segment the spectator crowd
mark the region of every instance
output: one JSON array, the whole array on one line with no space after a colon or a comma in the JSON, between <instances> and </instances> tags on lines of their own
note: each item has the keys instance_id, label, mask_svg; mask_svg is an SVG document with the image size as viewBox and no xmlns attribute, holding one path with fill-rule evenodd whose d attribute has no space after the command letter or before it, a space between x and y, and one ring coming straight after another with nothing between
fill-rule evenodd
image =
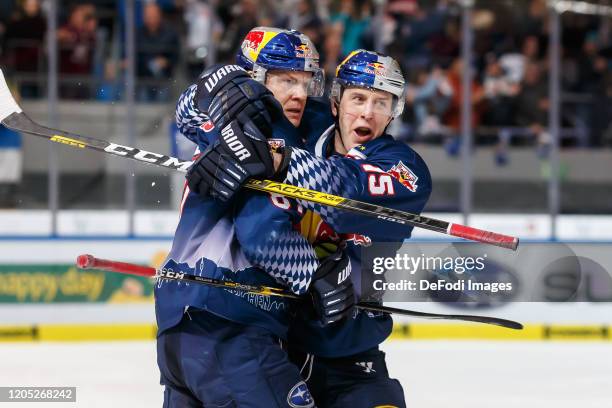
<instances>
[{"instance_id":1,"label":"spectator crowd","mask_svg":"<svg viewBox=\"0 0 612 408\"><path fill-rule=\"evenodd\" d=\"M174 80L191 81L210 61L231 62L243 37L253 26L268 25L299 29L317 44L327 75L331 76L336 65L349 51L359 48L377 49L391 55L401 63L408 79L407 109L395 129L396 135L404 140L444 143L450 155L458 153L462 97L462 74L467 62L474 73L471 86L472 120L477 143L495 143L499 148L498 163L505 163L504 147L510 144L533 144L545 156L550 139L547 130L549 105L548 93L550 16L545 0L477 0L472 13L474 37L473 58L469 62L461 60L461 8L456 0L388 0L382 3L372 0L233 0L135 0L137 99L149 102L169 102L173 99L169 89ZM612 69L612 20L604 17L565 13L562 17L562 133L564 145L599 146L612 143ZM58 0L60 14L57 35L61 98L113 100L121 97L125 71L125 0L96 0L80 1ZM46 42L47 22L40 0L5 0L0 7L0 64L19 75L19 90L23 98L43 97L47 60Z\"/></svg>"}]
</instances>

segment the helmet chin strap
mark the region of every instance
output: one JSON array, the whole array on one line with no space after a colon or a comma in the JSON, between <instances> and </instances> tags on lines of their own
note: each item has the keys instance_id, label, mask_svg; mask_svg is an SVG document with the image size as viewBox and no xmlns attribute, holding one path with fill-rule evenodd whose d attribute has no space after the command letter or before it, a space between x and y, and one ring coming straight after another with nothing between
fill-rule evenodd
<instances>
[{"instance_id":1,"label":"helmet chin strap","mask_svg":"<svg viewBox=\"0 0 612 408\"><path fill-rule=\"evenodd\" d=\"M388 128L390 124L393 120L394 119L392 115L388 122L384 129L383 128L382 134L381 136L385 134L386 134L387 128Z\"/></svg>"},{"instance_id":2,"label":"helmet chin strap","mask_svg":"<svg viewBox=\"0 0 612 408\"><path fill-rule=\"evenodd\" d=\"M333 114L335 129L334 140L334 144L333 148L335 152L335 148L336 138L339 138L339 141L343 148L348 152L348 149L347 149L341 136L340 126L339 121L339 105L335 100L331 102L334 104L337 114Z\"/></svg>"}]
</instances>

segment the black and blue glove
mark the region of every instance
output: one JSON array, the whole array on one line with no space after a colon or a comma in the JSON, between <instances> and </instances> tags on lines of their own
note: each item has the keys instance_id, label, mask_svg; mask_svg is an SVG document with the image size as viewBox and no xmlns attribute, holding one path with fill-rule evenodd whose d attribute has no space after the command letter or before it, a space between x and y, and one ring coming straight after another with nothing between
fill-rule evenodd
<instances>
[{"instance_id":1,"label":"black and blue glove","mask_svg":"<svg viewBox=\"0 0 612 408\"><path fill-rule=\"evenodd\" d=\"M312 297L313 304L316 318L324 326L336 323L352 315L355 304L355 298L354 289L351 278L351 265L348 256L340 249L333 254L322 260L314 275L309 291Z\"/></svg>"},{"instance_id":2,"label":"black and blue glove","mask_svg":"<svg viewBox=\"0 0 612 408\"><path fill-rule=\"evenodd\" d=\"M208 114L213 123L221 130L230 122L237 121L241 127L250 121L265 137L271 137L273 122L282 117L283 111L281 106L270 91L262 84L252 79L248 73L238 65L226 65L216 64L204 71L198 80L195 98L198 109Z\"/></svg>"},{"instance_id":3,"label":"black and blue glove","mask_svg":"<svg viewBox=\"0 0 612 408\"><path fill-rule=\"evenodd\" d=\"M252 177L269 178L274 175L274 166L268 143L265 137L252 122L247 122L241 127L236 120L222 128L219 140L205 150L189 169L186 176L187 182L190 189L203 197L210 196L224 202L231 200L247 179Z\"/></svg>"}]
</instances>

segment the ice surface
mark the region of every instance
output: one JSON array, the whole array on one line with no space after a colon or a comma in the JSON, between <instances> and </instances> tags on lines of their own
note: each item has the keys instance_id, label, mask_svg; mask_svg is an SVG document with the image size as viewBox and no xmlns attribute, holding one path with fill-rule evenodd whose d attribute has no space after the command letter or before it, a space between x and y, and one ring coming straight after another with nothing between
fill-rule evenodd
<instances>
[{"instance_id":1,"label":"ice surface","mask_svg":"<svg viewBox=\"0 0 612 408\"><path fill-rule=\"evenodd\" d=\"M384 344L390 373L402 382L406 394L408 406L412 408L446 408L450 407L489 408L606 408L612 406L612 342L553 342L401 341L391 341ZM54 408L94 407L132 408L161 407L162 393L157 371L155 345L153 341L69 343L0 343L0 386L77 386L77 403L0 403L0 407L37 408L49 405Z\"/></svg>"}]
</instances>

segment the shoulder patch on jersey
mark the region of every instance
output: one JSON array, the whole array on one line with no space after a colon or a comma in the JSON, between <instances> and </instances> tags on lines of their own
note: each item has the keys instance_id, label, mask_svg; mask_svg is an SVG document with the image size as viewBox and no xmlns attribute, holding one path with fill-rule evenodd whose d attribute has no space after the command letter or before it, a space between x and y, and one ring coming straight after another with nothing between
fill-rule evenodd
<instances>
[{"instance_id":1,"label":"shoulder patch on jersey","mask_svg":"<svg viewBox=\"0 0 612 408\"><path fill-rule=\"evenodd\" d=\"M214 123L210 120L209 120L205 122L204 122L200 127L203 131L207 133L213 130L215 127Z\"/></svg>"},{"instance_id":2,"label":"shoulder patch on jersey","mask_svg":"<svg viewBox=\"0 0 612 408\"><path fill-rule=\"evenodd\" d=\"M314 401L311 395L305 382L304 381L300 381L290 390L287 396L287 401L290 407L295 408L310 408L314 407Z\"/></svg>"},{"instance_id":3,"label":"shoulder patch on jersey","mask_svg":"<svg viewBox=\"0 0 612 408\"><path fill-rule=\"evenodd\" d=\"M412 170L401 161L400 161L389 170L386 172L395 178L403 185L411 191L416 192L418 185L417 186L418 177Z\"/></svg>"}]
</instances>

